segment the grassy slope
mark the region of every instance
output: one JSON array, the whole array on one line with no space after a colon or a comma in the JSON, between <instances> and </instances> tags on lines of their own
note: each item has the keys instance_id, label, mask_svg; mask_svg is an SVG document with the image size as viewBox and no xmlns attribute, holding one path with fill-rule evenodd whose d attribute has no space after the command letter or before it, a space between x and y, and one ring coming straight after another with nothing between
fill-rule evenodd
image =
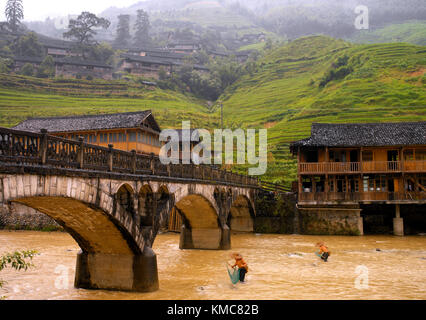
<instances>
[{"instance_id":1,"label":"grassy slope","mask_svg":"<svg viewBox=\"0 0 426 320\"><path fill-rule=\"evenodd\" d=\"M411 21L404 23L398 24L394 24L372 31L363 31L357 32L355 36L351 40L357 43L366 43L405 42L420 45L426 45L426 21Z\"/></svg>"},{"instance_id":2,"label":"grassy slope","mask_svg":"<svg viewBox=\"0 0 426 320\"><path fill-rule=\"evenodd\" d=\"M407 44L352 45L343 41L320 36L301 38L270 53L260 62L258 71L252 76L246 76L238 82L223 95L226 122L228 126L257 127L267 127L270 151L267 178L284 182L288 184L295 179L296 170L295 161L289 154L288 148L289 142L309 136L312 122L358 122L407 121L426 120L426 92L425 88L426 48ZM324 88L319 88L318 82L331 67L332 62L342 55L348 55L354 72L343 80L332 81Z\"/></svg>"},{"instance_id":3,"label":"grassy slope","mask_svg":"<svg viewBox=\"0 0 426 320\"><path fill-rule=\"evenodd\" d=\"M39 117L63 115L91 114L135 111L151 109L159 123L164 127L178 126L182 120L192 120L194 126L212 126L218 122L218 118L208 114L202 101L174 92L160 90L139 85L120 82L94 81L48 80L19 76L0 74L0 126L9 127L17 124L28 117Z\"/></svg>"}]
</instances>

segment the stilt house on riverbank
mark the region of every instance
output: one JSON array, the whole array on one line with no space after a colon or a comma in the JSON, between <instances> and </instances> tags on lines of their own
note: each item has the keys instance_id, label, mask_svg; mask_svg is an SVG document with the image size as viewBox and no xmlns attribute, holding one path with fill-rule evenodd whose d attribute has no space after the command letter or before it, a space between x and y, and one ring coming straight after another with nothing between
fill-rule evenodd
<instances>
[{"instance_id":1,"label":"stilt house on riverbank","mask_svg":"<svg viewBox=\"0 0 426 320\"><path fill-rule=\"evenodd\" d=\"M404 122L400 123L327 124L313 123L311 137L292 143L290 149L298 160L298 202L299 210L306 211L327 217L333 216L336 221L341 217L352 217L354 232L364 233L364 227L371 229L372 220L380 218L384 226L391 224L388 212L394 213L393 232L397 235L404 235L404 230L411 233L415 230L423 232L426 224L426 122ZM407 225L404 227L404 214L407 218ZM369 213L377 217L372 219Z\"/></svg>"}]
</instances>

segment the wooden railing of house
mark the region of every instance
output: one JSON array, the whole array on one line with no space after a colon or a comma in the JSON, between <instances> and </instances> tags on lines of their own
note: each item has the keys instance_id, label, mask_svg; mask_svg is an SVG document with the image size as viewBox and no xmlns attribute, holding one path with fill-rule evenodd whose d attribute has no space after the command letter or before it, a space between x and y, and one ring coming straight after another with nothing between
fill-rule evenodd
<instances>
[{"instance_id":1,"label":"wooden railing of house","mask_svg":"<svg viewBox=\"0 0 426 320\"><path fill-rule=\"evenodd\" d=\"M341 174L372 173L382 173L405 172L426 172L426 161L419 160L415 161L384 161L358 162L331 162L309 163L298 163L298 169L300 174Z\"/></svg>"},{"instance_id":2,"label":"wooden railing of house","mask_svg":"<svg viewBox=\"0 0 426 320\"><path fill-rule=\"evenodd\" d=\"M58 168L80 170L86 170L137 175L147 175L167 177L205 181L209 183L223 183L241 186L260 188L261 186L259 179L251 176L239 174L205 165L183 164L175 164L163 165L158 156L138 154L134 151L128 152L115 149L110 144L108 148L84 143L82 138L76 141L48 135L46 130L42 130L42 133L35 133L20 131L4 128L0 128L0 162L26 167L37 167L42 166L52 168Z\"/></svg>"},{"instance_id":3,"label":"wooden railing of house","mask_svg":"<svg viewBox=\"0 0 426 320\"><path fill-rule=\"evenodd\" d=\"M356 202L361 201L426 201L426 192L410 192L405 192L339 192L335 192L299 193L299 202L319 202L346 201L350 202L352 201Z\"/></svg>"}]
</instances>

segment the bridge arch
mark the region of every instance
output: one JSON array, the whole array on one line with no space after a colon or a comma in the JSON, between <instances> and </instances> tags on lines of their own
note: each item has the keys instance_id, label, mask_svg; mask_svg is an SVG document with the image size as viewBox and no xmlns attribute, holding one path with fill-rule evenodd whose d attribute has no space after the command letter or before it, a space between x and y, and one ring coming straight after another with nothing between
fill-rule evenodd
<instances>
[{"instance_id":1,"label":"bridge arch","mask_svg":"<svg viewBox=\"0 0 426 320\"><path fill-rule=\"evenodd\" d=\"M138 213L139 219L138 223L140 224L141 228L148 228L152 227L155 213L154 210L154 192L149 184L144 184L139 191L138 196Z\"/></svg>"},{"instance_id":2,"label":"bridge arch","mask_svg":"<svg viewBox=\"0 0 426 320\"><path fill-rule=\"evenodd\" d=\"M233 202L229 212L228 219L228 224L232 231L243 232L254 232L254 224L255 212L251 202L249 198L245 195L238 195Z\"/></svg>"},{"instance_id":3,"label":"bridge arch","mask_svg":"<svg viewBox=\"0 0 426 320\"><path fill-rule=\"evenodd\" d=\"M221 224L219 214L213 203L202 194L194 193L190 193L176 202L175 207L177 213L181 215L183 222L181 229L180 242L180 249L210 249L214 250L221 249L227 249L230 245L230 238L228 232L225 231Z\"/></svg>"},{"instance_id":4,"label":"bridge arch","mask_svg":"<svg viewBox=\"0 0 426 320\"><path fill-rule=\"evenodd\" d=\"M45 175L16 174L0 176L2 188L1 192L1 200L3 204L17 203L31 208L52 218L68 232L75 240L82 250L77 256L75 280L75 287L94 289L98 288L131 291L153 291L158 289L158 277L156 265L156 257L151 248L147 247L145 240L138 226L134 223L133 208L132 204L133 190L131 184L122 184L116 189L110 187L114 185L113 181L91 178ZM114 195L110 190L118 190Z\"/></svg>"}]
</instances>

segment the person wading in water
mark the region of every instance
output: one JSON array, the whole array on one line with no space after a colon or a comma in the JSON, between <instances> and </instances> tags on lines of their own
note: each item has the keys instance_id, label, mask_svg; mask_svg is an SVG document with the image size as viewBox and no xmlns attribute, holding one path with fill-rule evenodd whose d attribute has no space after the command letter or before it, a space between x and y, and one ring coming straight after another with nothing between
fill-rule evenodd
<instances>
[{"instance_id":1,"label":"person wading in water","mask_svg":"<svg viewBox=\"0 0 426 320\"><path fill-rule=\"evenodd\" d=\"M239 278L240 282L244 282L245 280L245 276L248 271L248 266L246 262L244 261L242 256L238 253L234 253L233 255L232 253L232 258L236 259L235 260L235 264L231 267L234 268L237 266L239 271Z\"/></svg>"},{"instance_id":2,"label":"person wading in water","mask_svg":"<svg viewBox=\"0 0 426 320\"><path fill-rule=\"evenodd\" d=\"M317 253L316 254L325 262L327 262L327 260L330 255L330 251L329 251L327 246L322 242L319 242L315 245L321 250Z\"/></svg>"}]
</instances>

